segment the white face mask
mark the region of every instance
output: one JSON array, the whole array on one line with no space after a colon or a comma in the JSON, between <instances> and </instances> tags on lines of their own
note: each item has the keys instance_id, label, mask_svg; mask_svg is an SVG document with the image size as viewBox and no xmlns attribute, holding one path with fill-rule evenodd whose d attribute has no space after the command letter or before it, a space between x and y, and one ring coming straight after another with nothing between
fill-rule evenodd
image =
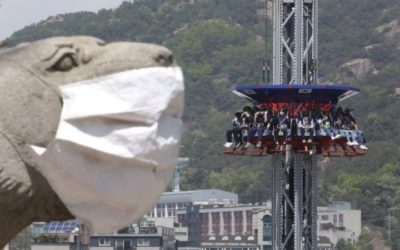
<instances>
[{"instance_id":1,"label":"white face mask","mask_svg":"<svg viewBox=\"0 0 400 250\"><path fill-rule=\"evenodd\" d=\"M64 104L56 137L46 150L31 146L38 155L38 161L43 173L60 198L73 214L97 233L109 233L126 226L140 218L153 207L168 184L172 173L176 165L181 134L183 105L183 78L181 70L176 67L155 67L123 72L91 80L61 86L60 89Z\"/></svg>"}]
</instances>

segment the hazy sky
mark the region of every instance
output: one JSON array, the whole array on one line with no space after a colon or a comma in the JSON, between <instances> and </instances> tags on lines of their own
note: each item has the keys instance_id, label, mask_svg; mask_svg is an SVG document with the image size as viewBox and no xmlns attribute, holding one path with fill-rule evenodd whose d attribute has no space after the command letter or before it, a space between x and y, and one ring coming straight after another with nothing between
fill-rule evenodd
<instances>
[{"instance_id":1,"label":"hazy sky","mask_svg":"<svg viewBox=\"0 0 400 250\"><path fill-rule=\"evenodd\" d=\"M9 36L14 32L26 26L40 21L45 19L49 16L57 14L68 13L80 11L96 11L104 8L108 9L117 7L125 0L0 0L1 7L0 8L0 41Z\"/></svg>"}]
</instances>

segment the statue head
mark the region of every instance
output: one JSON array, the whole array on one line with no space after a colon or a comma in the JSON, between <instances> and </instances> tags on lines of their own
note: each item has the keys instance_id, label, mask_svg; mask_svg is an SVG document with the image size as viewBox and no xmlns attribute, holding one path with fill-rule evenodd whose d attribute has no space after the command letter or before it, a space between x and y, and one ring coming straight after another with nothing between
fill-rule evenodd
<instances>
[{"instance_id":1,"label":"statue head","mask_svg":"<svg viewBox=\"0 0 400 250\"><path fill-rule=\"evenodd\" d=\"M36 159L32 145L46 149L54 142L59 125L64 102L60 88L73 83L80 83L128 71L158 67L166 67L175 66L173 55L169 50L162 46L139 43L122 42L108 43L93 37L80 36L78 37L60 37L50 38L30 43L21 44L13 48L4 49L0 53L0 66L2 74L0 81L0 140L0 221L4 222L0 230L0 248L12 238L19 231L34 221L64 220L74 217L46 178L47 175ZM181 113L181 105L167 105L166 109L176 109L177 114ZM179 100L181 104L182 95Z\"/></svg>"}]
</instances>

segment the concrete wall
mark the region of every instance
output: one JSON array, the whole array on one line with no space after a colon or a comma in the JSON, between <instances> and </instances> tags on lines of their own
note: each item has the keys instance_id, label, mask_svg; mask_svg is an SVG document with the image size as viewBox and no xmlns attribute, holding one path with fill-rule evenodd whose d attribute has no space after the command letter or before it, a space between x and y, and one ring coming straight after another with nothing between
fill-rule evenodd
<instances>
[{"instance_id":1,"label":"concrete wall","mask_svg":"<svg viewBox=\"0 0 400 250\"><path fill-rule=\"evenodd\" d=\"M31 244L31 249L34 250L69 250L70 248L69 244L67 245L51 245L53 244L39 245L33 244L32 246ZM104 248L103 250L105 250Z\"/></svg>"},{"instance_id":2,"label":"concrete wall","mask_svg":"<svg viewBox=\"0 0 400 250\"><path fill-rule=\"evenodd\" d=\"M162 248L158 247L136 247L137 250L159 250Z\"/></svg>"},{"instance_id":3,"label":"concrete wall","mask_svg":"<svg viewBox=\"0 0 400 250\"><path fill-rule=\"evenodd\" d=\"M351 231L354 232L354 236L356 239L360 236L362 228L361 215L361 210L347 210L349 211L344 211L344 226L346 229Z\"/></svg>"},{"instance_id":4,"label":"concrete wall","mask_svg":"<svg viewBox=\"0 0 400 250\"><path fill-rule=\"evenodd\" d=\"M179 241L188 241L188 228L186 227L182 227L180 228L175 228L175 239Z\"/></svg>"},{"instance_id":5,"label":"concrete wall","mask_svg":"<svg viewBox=\"0 0 400 250\"><path fill-rule=\"evenodd\" d=\"M318 209L318 236L324 236L328 237L331 242L336 245L339 240L342 239L353 243L357 241L361 233L362 224L361 221L361 210L338 209L334 208L328 208L324 207ZM320 229L321 224L327 224L329 223L337 228L332 228L325 230ZM321 215L328 216L328 220L322 220ZM340 218L341 214L343 217L343 223L341 223Z\"/></svg>"}]
</instances>

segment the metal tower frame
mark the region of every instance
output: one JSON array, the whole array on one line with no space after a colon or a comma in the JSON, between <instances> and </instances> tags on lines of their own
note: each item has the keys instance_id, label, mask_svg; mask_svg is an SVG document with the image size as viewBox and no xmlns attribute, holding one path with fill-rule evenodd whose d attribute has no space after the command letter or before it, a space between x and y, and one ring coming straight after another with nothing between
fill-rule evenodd
<instances>
[{"instance_id":1,"label":"metal tower frame","mask_svg":"<svg viewBox=\"0 0 400 250\"><path fill-rule=\"evenodd\" d=\"M274 0L273 43L273 84L316 84L318 75L317 65L318 51L318 0Z\"/></svg>"},{"instance_id":2,"label":"metal tower frame","mask_svg":"<svg viewBox=\"0 0 400 250\"><path fill-rule=\"evenodd\" d=\"M316 157L305 154L297 154L293 152L290 145L286 145L286 154L276 154L272 156L273 166L273 189L274 195L272 204L273 222L273 250L298 250L302 249L313 250L317 249L317 170Z\"/></svg>"},{"instance_id":3,"label":"metal tower frame","mask_svg":"<svg viewBox=\"0 0 400 250\"><path fill-rule=\"evenodd\" d=\"M317 250L317 169L315 156L295 153L290 145L286 145L285 153L274 154L272 158L273 172L273 200L272 204L273 224L273 250ZM284 84L298 84L303 85L316 84L318 75L317 67L318 45L318 0L274 0L274 21L273 28L274 32L273 49L273 84L277 85Z\"/></svg>"}]
</instances>

